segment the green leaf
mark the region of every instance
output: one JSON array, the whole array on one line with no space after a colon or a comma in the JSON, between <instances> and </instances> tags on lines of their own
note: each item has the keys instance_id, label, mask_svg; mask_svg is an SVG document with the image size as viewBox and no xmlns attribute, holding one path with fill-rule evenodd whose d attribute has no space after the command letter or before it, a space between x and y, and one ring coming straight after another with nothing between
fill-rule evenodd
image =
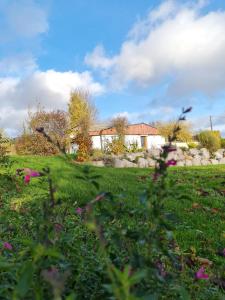
<instances>
[{"instance_id":1,"label":"green leaf","mask_svg":"<svg viewBox=\"0 0 225 300\"><path fill-rule=\"evenodd\" d=\"M24 298L30 288L33 278L33 274L34 270L32 262L29 262L25 263L22 269L18 283L15 290L15 294L19 296L20 298Z\"/></svg>"}]
</instances>

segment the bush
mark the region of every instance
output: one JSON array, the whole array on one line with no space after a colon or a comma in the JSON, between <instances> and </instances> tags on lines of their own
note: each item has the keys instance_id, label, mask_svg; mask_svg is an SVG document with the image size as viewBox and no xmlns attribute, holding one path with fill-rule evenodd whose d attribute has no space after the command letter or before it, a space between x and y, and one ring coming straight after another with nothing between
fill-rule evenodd
<instances>
[{"instance_id":1,"label":"bush","mask_svg":"<svg viewBox=\"0 0 225 300\"><path fill-rule=\"evenodd\" d=\"M201 131L197 136L197 138L201 146L202 147L206 148L212 153L218 150L221 146L221 141L220 136L218 131Z\"/></svg>"},{"instance_id":2,"label":"bush","mask_svg":"<svg viewBox=\"0 0 225 300\"><path fill-rule=\"evenodd\" d=\"M198 148L199 144L195 142L192 142L188 143L188 145L189 149L193 149Z\"/></svg>"},{"instance_id":3,"label":"bush","mask_svg":"<svg viewBox=\"0 0 225 300\"><path fill-rule=\"evenodd\" d=\"M59 152L58 148L51 143L47 141L46 140L40 133L28 134L24 133L23 135L18 138L17 139L15 143L15 147L17 155L43 155L41 156L54 155L59 153Z\"/></svg>"},{"instance_id":4,"label":"bush","mask_svg":"<svg viewBox=\"0 0 225 300\"><path fill-rule=\"evenodd\" d=\"M94 161L103 159L104 155L103 151L100 149L92 149L91 154L91 159L94 160Z\"/></svg>"},{"instance_id":5,"label":"bush","mask_svg":"<svg viewBox=\"0 0 225 300\"><path fill-rule=\"evenodd\" d=\"M224 150L225 146L225 138L221 138L221 148L223 148Z\"/></svg>"},{"instance_id":6,"label":"bush","mask_svg":"<svg viewBox=\"0 0 225 300\"><path fill-rule=\"evenodd\" d=\"M90 136L88 135L84 135L80 133L78 133L75 138L74 141L74 143L78 145L77 157L77 161L82 162L86 161L89 159L91 151L92 146L92 142Z\"/></svg>"},{"instance_id":7,"label":"bush","mask_svg":"<svg viewBox=\"0 0 225 300\"><path fill-rule=\"evenodd\" d=\"M110 141L107 141L105 145L105 149L104 149L106 153L110 154L114 154L116 155L124 153L126 150L126 148L122 140L123 139L117 138L113 139L110 143Z\"/></svg>"}]
</instances>

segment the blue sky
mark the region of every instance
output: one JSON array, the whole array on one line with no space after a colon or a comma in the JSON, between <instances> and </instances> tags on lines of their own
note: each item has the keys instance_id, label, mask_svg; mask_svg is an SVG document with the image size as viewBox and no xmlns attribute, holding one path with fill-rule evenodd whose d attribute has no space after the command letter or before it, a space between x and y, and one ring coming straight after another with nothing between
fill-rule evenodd
<instances>
[{"instance_id":1,"label":"blue sky","mask_svg":"<svg viewBox=\"0 0 225 300\"><path fill-rule=\"evenodd\" d=\"M99 119L104 120L119 114L127 116L131 122L148 122L173 119L179 112L182 107L192 105L194 109L190 118L197 130L209 127L209 115L213 116L214 127L225 133L225 3L221 1L191 1L109 0L105 1L101 0L0 0L0 125L11 135L18 134L28 109L35 109L38 101L48 109L66 109L70 90L81 87L90 91L99 111Z\"/></svg>"}]
</instances>

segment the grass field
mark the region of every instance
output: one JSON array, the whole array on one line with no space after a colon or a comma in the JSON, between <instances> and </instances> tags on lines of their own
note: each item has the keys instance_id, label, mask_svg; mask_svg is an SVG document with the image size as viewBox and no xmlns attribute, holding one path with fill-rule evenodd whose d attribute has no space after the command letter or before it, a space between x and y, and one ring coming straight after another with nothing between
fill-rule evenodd
<instances>
[{"instance_id":1,"label":"grass field","mask_svg":"<svg viewBox=\"0 0 225 300\"><path fill-rule=\"evenodd\" d=\"M225 247L225 165L217 166L178 168L172 167L169 171L169 179L174 182L173 189L174 196L170 197L166 205L168 211L176 214L177 218L174 232L179 245L182 252L187 253L191 251L190 248L195 249L198 256L211 260L214 263L209 272L217 272L224 264L224 258L217 255L217 250ZM14 162L13 169L22 168L26 167L35 169L40 171L44 167L50 167L54 184L56 188L57 197L70 204L72 214L74 211L75 224L77 218L75 212L76 208L84 206L93 196L95 192L94 188L90 188L90 183L77 179L77 176L82 175L83 166L79 165L66 163L61 157L13 157ZM11 241L15 244L19 244L19 238L30 236L24 227L33 219L29 216L35 217L35 208L40 200L40 195L46 195L46 190L47 186L38 178L32 178L30 184L26 186L21 183L19 191L14 187L10 187L7 183L3 173L0 178L1 205L8 218L8 224L15 225L16 229L13 231L5 231L2 239ZM91 167L94 174L101 175L99 182L101 191L111 192L127 203L131 210L138 205L140 197L147 184L152 170L148 169L124 169L102 168ZM218 294L206 281L197 286L193 280L192 287L192 299L206 299L205 288L211 288L212 289L210 299L220 299L222 291ZM88 295L92 295L92 299L101 298L101 292L90 286L90 290L83 299L88 299ZM88 285L88 279L84 283L81 278L75 289L82 290L82 283ZM177 190L182 197L176 197ZM81 233L75 233L77 239ZM85 266L79 267L83 270Z\"/></svg>"}]
</instances>

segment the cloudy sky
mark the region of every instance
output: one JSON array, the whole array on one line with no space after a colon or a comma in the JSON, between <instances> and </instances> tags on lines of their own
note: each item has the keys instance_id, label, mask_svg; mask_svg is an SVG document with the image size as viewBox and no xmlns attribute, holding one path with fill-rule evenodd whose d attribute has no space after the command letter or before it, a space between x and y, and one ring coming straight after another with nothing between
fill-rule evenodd
<instances>
[{"instance_id":1,"label":"cloudy sky","mask_svg":"<svg viewBox=\"0 0 225 300\"><path fill-rule=\"evenodd\" d=\"M119 114L127 116L131 122L149 122L172 119L177 115L182 107L191 105L194 109L189 118L197 128L201 129L209 127L209 116L212 115L214 128L220 130L225 134L225 1L209 0L190 1L120 0L0 0L0 125L12 136L19 134L28 109L34 109L39 102L47 109L66 109L71 89L79 88L87 88L91 93L99 111L99 118L103 120Z\"/></svg>"}]
</instances>

